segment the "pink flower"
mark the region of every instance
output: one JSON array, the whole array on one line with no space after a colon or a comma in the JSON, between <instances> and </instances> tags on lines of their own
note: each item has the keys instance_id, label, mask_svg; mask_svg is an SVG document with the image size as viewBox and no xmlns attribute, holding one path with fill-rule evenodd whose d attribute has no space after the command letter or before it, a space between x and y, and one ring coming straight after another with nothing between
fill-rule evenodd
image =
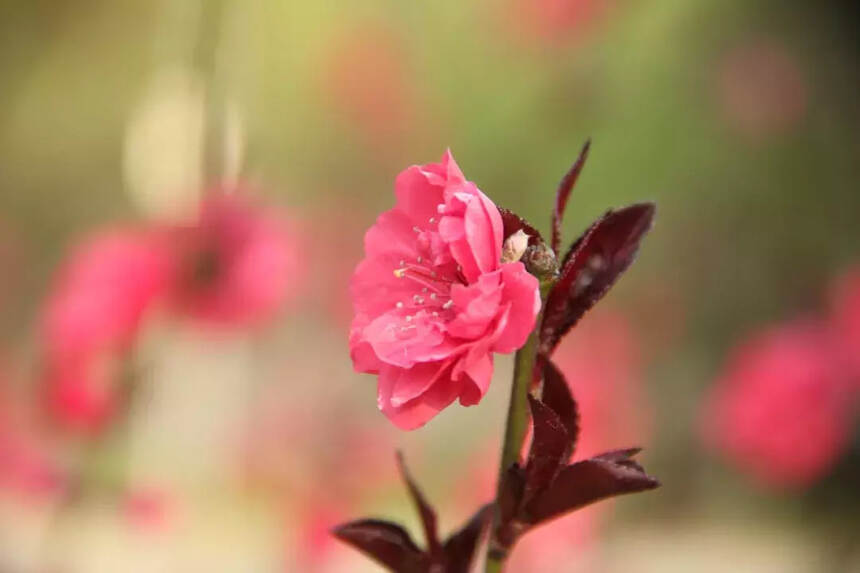
<instances>
[{"instance_id":1,"label":"pink flower","mask_svg":"<svg viewBox=\"0 0 860 573\"><path fill-rule=\"evenodd\" d=\"M128 525L137 530L154 533L165 532L171 525L172 511L174 507L173 501L168 493L160 489L154 488L139 488L127 492L121 508Z\"/></svg>"},{"instance_id":2,"label":"pink flower","mask_svg":"<svg viewBox=\"0 0 860 573\"><path fill-rule=\"evenodd\" d=\"M612 3L608 0L509 0L501 5L508 9L507 16L514 31L523 35L526 40L535 41L539 40L545 43L561 42L580 38L592 28L610 7Z\"/></svg>"},{"instance_id":3,"label":"pink flower","mask_svg":"<svg viewBox=\"0 0 860 573\"><path fill-rule=\"evenodd\" d=\"M295 292L303 279L296 233L287 220L253 202L242 189L225 189L214 194L201 205L199 219L192 224L171 229L168 233L174 253L174 270L170 296L173 310L207 324L217 324L229 326L251 326L271 318Z\"/></svg>"},{"instance_id":4,"label":"pink flower","mask_svg":"<svg viewBox=\"0 0 860 573\"><path fill-rule=\"evenodd\" d=\"M166 286L168 262L163 249L152 233L120 228L99 232L76 247L63 267L46 303L43 319L44 340L50 356L79 354L97 348L125 346L132 339L146 310Z\"/></svg>"},{"instance_id":5,"label":"pink flower","mask_svg":"<svg viewBox=\"0 0 860 573\"><path fill-rule=\"evenodd\" d=\"M22 427L20 420L15 418L4 403L0 408L0 492L24 496L28 499L43 499L61 493L66 483L64 472L40 439L29 427Z\"/></svg>"},{"instance_id":6,"label":"pink flower","mask_svg":"<svg viewBox=\"0 0 860 573\"><path fill-rule=\"evenodd\" d=\"M707 444L720 451L735 465L764 485L780 488L795 488L810 485L829 471L848 444L851 430L852 396L838 358L835 354L831 334L824 325L814 322L796 322L758 334L740 346L729 361L728 366L711 391L705 405L703 432Z\"/></svg>"},{"instance_id":7,"label":"pink flower","mask_svg":"<svg viewBox=\"0 0 860 573\"><path fill-rule=\"evenodd\" d=\"M62 268L45 304L42 320L45 371L49 404L56 419L67 426L88 431L97 431L111 417L116 407L116 387L120 361L133 342L145 313L164 291L167 281L168 259L157 238L151 233L119 228L100 232L79 245Z\"/></svg>"},{"instance_id":8,"label":"pink flower","mask_svg":"<svg viewBox=\"0 0 860 573\"><path fill-rule=\"evenodd\" d=\"M465 406L477 404L487 391L493 371L492 352L510 353L523 345L534 326L540 307L538 281L518 262L502 264L503 226L497 207L473 183L466 180L449 151L440 163L409 167L398 176L395 187L397 206L381 215L365 236L366 257L357 267L351 283L355 314L350 335L351 354L356 371L378 374L378 407L401 429L413 429L422 425L457 398Z\"/></svg>"}]
</instances>

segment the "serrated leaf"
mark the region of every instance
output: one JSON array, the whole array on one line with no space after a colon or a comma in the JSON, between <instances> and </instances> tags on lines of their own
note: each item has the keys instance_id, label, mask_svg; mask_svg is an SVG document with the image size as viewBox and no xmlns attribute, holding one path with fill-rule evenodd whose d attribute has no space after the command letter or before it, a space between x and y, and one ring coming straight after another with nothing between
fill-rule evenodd
<instances>
[{"instance_id":1,"label":"serrated leaf","mask_svg":"<svg viewBox=\"0 0 860 573\"><path fill-rule=\"evenodd\" d=\"M521 229L529 236L529 240L528 244L532 246L543 243L543 239L539 231L523 218L511 211L501 207L497 207L502 218L503 224L503 237L506 239Z\"/></svg>"},{"instance_id":2,"label":"serrated leaf","mask_svg":"<svg viewBox=\"0 0 860 573\"><path fill-rule=\"evenodd\" d=\"M478 510L468 522L459 530L450 536L444 543L445 567L445 573L469 573L474 557L475 549L483 531L492 516L493 504L487 504Z\"/></svg>"},{"instance_id":3,"label":"serrated leaf","mask_svg":"<svg viewBox=\"0 0 860 573\"><path fill-rule=\"evenodd\" d=\"M587 158L591 143L590 138L584 145L577 159L562 179L557 190L555 204L552 217L552 227L551 248L558 255L561 238L561 225L566 207L570 194L576 183Z\"/></svg>"},{"instance_id":4,"label":"serrated leaf","mask_svg":"<svg viewBox=\"0 0 860 573\"><path fill-rule=\"evenodd\" d=\"M548 357L540 356L539 361L543 376L542 402L552 409L559 417L568 434L569 442L568 448L565 454L565 460L569 460L575 449L579 433L579 417L577 404L574 397L564 376L554 363Z\"/></svg>"},{"instance_id":5,"label":"serrated leaf","mask_svg":"<svg viewBox=\"0 0 860 573\"><path fill-rule=\"evenodd\" d=\"M629 266L634 258L641 240L650 228L656 207L650 203L633 205L616 211L610 211L588 229L585 235L579 239L566 258L558 280L548 296L541 328L541 353L549 356L563 337L578 321L608 290Z\"/></svg>"},{"instance_id":6,"label":"serrated leaf","mask_svg":"<svg viewBox=\"0 0 860 573\"><path fill-rule=\"evenodd\" d=\"M575 463L562 470L552 484L529 504L525 508L529 523L535 526L606 498L649 490L660 486L658 481L644 473L638 464L631 464L629 458L615 457L616 451L609 459L598 457Z\"/></svg>"},{"instance_id":7,"label":"serrated leaf","mask_svg":"<svg viewBox=\"0 0 860 573\"><path fill-rule=\"evenodd\" d=\"M429 571L429 560L426 554L419 549L406 531L398 524L382 520L370 519L364 519L347 523L336 527L332 532L335 537L352 546L395 573L424 573Z\"/></svg>"},{"instance_id":8,"label":"serrated leaf","mask_svg":"<svg viewBox=\"0 0 860 573\"><path fill-rule=\"evenodd\" d=\"M435 511L426 499L409 472L401 452L397 452L397 463L403 479L407 486L410 496L418 511L428 546L429 553L432 555L438 555L441 550L441 545L439 540L437 531L437 517Z\"/></svg>"},{"instance_id":9,"label":"serrated leaf","mask_svg":"<svg viewBox=\"0 0 860 573\"><path fill-rule=\"evenodd\" d=\"M533 437L525 470L525 486L522 503L527 503L536 495L548 487L562 469L567 465L570 440L566 429L559 416L549 407L529 394L528 398L533 422Z\"/></svg>"}]
</instances>

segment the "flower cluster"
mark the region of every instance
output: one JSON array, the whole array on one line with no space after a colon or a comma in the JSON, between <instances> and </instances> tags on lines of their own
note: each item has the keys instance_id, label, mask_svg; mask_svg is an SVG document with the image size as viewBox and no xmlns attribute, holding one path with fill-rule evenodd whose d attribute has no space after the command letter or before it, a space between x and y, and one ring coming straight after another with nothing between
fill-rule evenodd
<instances>
[{"instance_id":1,"label":"flower cluster","mask_svg":"<svg viewBox=\"0 0 860 573\"><path fill-rule=\"evenodd\" d=\"M117 411L120 394L117 381L125 374L125 359L146 319L156 308L207 326L245 327L257 324L272 316L295 290L300 264L294 234L287 221L254 202L241 190L219 189L201 204L197 219L181 224L155 223L144 226L119 227L97 232L77 246L63 266L44 305L42 327L45 392L55 419L70 428L87 433L99 432Z\"/></svg>"}]
</instances>

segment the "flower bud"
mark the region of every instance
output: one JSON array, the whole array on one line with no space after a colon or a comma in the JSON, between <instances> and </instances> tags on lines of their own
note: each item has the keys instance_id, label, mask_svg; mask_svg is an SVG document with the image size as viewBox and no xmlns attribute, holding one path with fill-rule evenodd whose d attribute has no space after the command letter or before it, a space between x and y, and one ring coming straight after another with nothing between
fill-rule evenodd
<instances>
[{"instance_id":1,"label":"flower bud","mask_svg":"<svg viewBox=\"0 0 860 573\"><path fill-rule=\"evenodd\" d=\"M557 277L559 269L557 258L551 248L541 241L536 244L528 247L523 255L522 260L528 272L537 277L541 282L552 281Z\"/></svg>"}]
</instances>

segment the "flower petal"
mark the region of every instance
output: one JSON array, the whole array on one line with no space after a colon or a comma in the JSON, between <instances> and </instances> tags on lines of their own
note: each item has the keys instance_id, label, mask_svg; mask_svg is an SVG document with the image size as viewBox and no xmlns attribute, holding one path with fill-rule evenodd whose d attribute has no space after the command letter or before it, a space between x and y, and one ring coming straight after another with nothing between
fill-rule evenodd
<instances>
[{"instance_id":1,"label":"flower petal","mask_svg":"<svg viewBox=\"0 0 860 573\"><path fill-rule=\"evenodd\" d=\"M492 350L501 353L509 353L521 348L534 328L541 305L538 279L529 273L521 262L502 265L503 300L511 303L510 312L506 326L493 346Z\"/></svg>"}]
</instances>

